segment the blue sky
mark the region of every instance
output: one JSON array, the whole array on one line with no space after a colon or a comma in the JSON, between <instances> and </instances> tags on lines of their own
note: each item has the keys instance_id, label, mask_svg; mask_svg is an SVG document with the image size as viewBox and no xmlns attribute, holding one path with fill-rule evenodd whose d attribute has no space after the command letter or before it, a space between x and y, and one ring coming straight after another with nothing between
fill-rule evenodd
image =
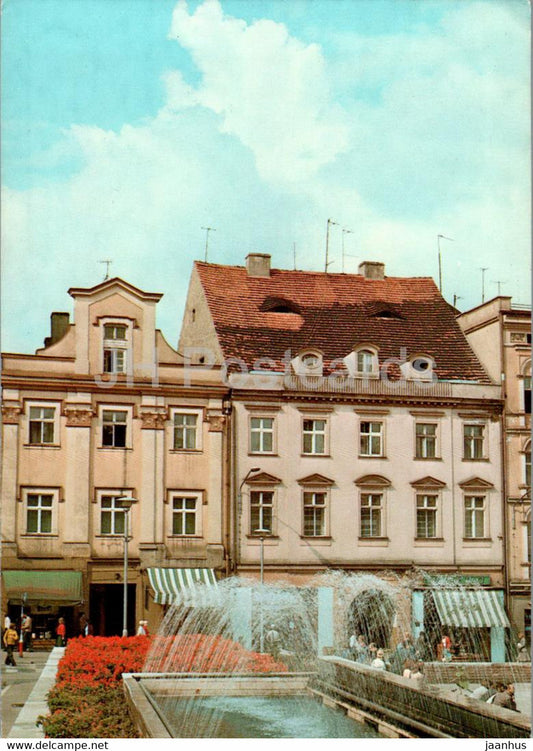
<instances>
[{"instance_id":1,"label":"blue sky","mask_svg":"<svg viewBox=\"0 0 533 751\"><path fill-rule=\"evenodd\" d=\"M344 238L345 271L355 272L361 260L384 260L389 275L437 275L437 234L454 238L442 243L444 295L464 310L481 302L481 267L487 267L485 295L508 294L517 302L529 302L529 8L524 0L196 0L7 0L3 9L2 50L3 100L2 222L3 351L34 351L46 335L51 310L70 310L69 286L92 286L104 278L103 258L112 258L111 272L149 291L164 292L157 322L172 345L177 341L192 260L204 257L205 226L211 226L209 261L241 264L249 251L270 252L274 267L292 268L294 243L298 268L323 270L326 220L335 219L330 236L331 271L341 271Z\"/></svg>"}]
</instances>

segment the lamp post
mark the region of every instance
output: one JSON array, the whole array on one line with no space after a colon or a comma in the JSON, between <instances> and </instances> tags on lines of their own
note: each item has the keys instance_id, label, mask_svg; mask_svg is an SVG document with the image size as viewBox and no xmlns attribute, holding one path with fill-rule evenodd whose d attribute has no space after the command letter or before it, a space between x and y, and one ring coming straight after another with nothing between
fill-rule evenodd
<instances>
[{"instance_id":1,"label":"lamp post","mask_svg":"<svg viewBox=\"0 0 533 751\"><path fill-rule=\"evenodd\" d=\"M18 650L20 657L23 657L24 645L24 636L22 628L22 623L24 615L24 607L26 603L28 595L24 592L21 599L21 625L19 635Z\"/></svg>"},{"instance_id":2,"label":"lamp post","mask_svg":"<svg viewBox=\"0 0 533 751\"><path fill-rule=\"evenodd\" d=\"M131 497L121 496L116 499L116 507L124 511L124 561L123 584L123 625L122 636L127 638L128 634L127 622L128 602L128 544L129 538L128 533L129 529L129 512L132 506L137 500Z\"/></svg>"},{"instance_id":3,"label":"lamp post","mask_svg":"<svg viewBox=\"0 0 533 751\"><path fill-rule=\"evenodd\" d=\"M270 534L270 530L261 528L254 530L254 534L259 534L260 544L260 652L264 653L264 629L263 606L263 596L264 574L264 536Z\"/></svg>"}]
</instances>

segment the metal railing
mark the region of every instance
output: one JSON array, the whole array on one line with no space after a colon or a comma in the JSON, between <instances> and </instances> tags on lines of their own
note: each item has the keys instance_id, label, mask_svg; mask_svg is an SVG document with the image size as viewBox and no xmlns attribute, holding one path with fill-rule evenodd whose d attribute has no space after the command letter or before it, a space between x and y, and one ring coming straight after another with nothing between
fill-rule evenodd
<instances>
[{"instance_id":1,"label":"metal railing","mask_svg":"<svg viewBox=\"0 0 533 751\"><path fill-rule=\"evenodd\" d=\"M283 381L285 389L289 391L314 391L324 393L340 393L380 395L419 396L424 395L434 397L452 397L452 384L444 381L420 380L421 381L401 379L395 381L376 378L357 378L339 375L321 376L289 375L285 376Z\"/></svg>"}]
</instances>

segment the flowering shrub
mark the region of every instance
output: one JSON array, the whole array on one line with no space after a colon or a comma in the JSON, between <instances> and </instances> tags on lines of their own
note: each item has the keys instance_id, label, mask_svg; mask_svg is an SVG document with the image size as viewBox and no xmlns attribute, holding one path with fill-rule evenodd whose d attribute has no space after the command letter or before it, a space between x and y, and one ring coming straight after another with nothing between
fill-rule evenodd
<instances>
[{"instance_id":1,"label":"flowering shrub","mask_svg":"<svg viewBox=\"0 0 533 751\"><path fill-rule=\"evenodd\" d=\"M70 640L58 668L55 687L48 694L48 704L51 714L38 720L48 738L120 738L139 737L128 713L121 684L123 673L164 670L168 672L198 672L202 673L243 672L259 673L286 672L288 668L267 654L260 654L246 650L239 644L219 636L197 634L179 635L170 637L84 637Z\"/></svg>"}]
</instances>

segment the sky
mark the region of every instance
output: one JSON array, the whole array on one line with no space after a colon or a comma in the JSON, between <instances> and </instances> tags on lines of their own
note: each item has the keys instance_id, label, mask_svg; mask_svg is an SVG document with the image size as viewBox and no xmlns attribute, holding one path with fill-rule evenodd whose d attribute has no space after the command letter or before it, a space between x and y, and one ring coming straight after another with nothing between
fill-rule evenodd
<instances>
[{"instance_id":1,"label":"sky","mask_svg":"<svg viewBox=\"0 0 533 751\"><path fill-rule=\"evenodd\" d=\"M529 8L524 0L118 0L4 0L2 36L2 351L33 352L48 334L51 311L73 311L68 287L91 287L105 279L105 259L111 259L110 276L119 276L146 291L163 293L157 321L169 343L176 347L193 260L204 260L209 226L208 261L241 266L249 252L270 253L273 267L324 271L328 218L330 272L356 273L361 260L383 261L390 276L438 276L438 245L442 256L443 294L463 311L481 303L483 266L486 301L500 292L523 304L530 303Z\"/></svg>"}]
</instances>

